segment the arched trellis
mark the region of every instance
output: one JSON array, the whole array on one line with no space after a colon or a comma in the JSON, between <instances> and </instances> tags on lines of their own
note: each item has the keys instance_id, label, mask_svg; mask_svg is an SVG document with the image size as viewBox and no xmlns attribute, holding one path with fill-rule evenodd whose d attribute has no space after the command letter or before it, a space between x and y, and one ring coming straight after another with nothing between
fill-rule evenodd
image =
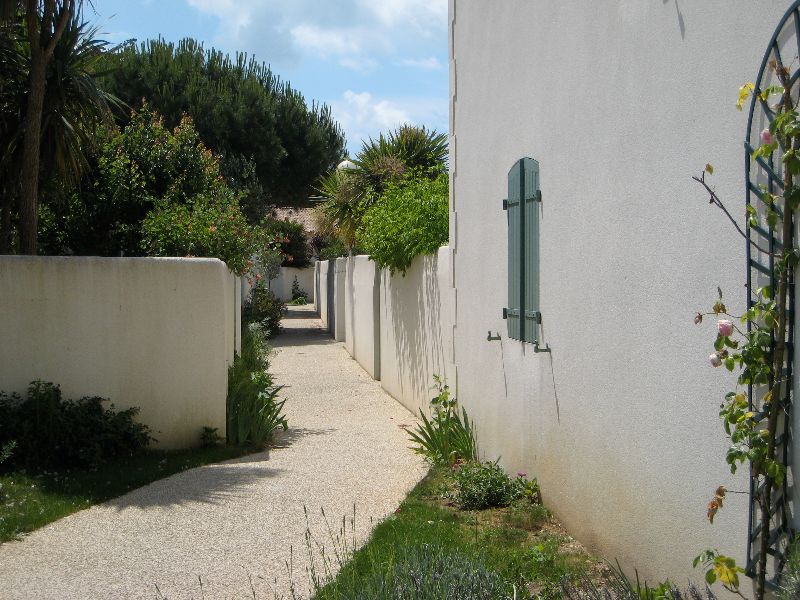
<instances>
[{"instance_id":1,"label":"arched trellis","mask_svg":"<svg viewBox=\"0 0 800 600\"><path fill-rule=\"evenodd\" d=\"M766 211L765 193L780 195L784 186L783 165L779 159L752 156L759 145L759 133L770 124L775 116L775 110L763 99L759 97L761 91L778 82L773 65L789 68L792 97L797 100L800 75L800 0L796 0L781 19L766 49L757 77L749 111L745 145L746 203L760 214ZM791 516L790 477L786 479L771 499L769 532L762 532L759 500L762 489L756 489L755 479L751 477L747 558L746 573L754 577L761 554L763 535L767 536L767 553L770 557L768 586L773 587L777 584L785 563L786 546L793 535ZM746 231L747 279L747 305L750 309L757 300L755 290L766 285L776 291L775 255L782 252L784 241L778 229L748 223ZM776 441L776 457L788 466L790 462L791 415L794 354L794 311L795 301L794 281L789 281L787 297L788 316L786 336L787 342L782 372L776 375L785 382L781 387L781 420ZM748 386L749 401L751 409L774 383L770 382L769 386ZM782 218L783 212L778 205L777 212ZM755 246L769 250L762 253ZM773 335L773 350L776 342Z\"/></svg>"}]
</instances>

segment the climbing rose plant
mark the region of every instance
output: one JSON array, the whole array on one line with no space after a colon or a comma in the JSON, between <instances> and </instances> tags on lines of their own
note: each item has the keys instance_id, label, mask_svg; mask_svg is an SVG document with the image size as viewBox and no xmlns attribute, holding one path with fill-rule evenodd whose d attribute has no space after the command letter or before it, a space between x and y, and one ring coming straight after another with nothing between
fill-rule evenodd
<instances>
[{"instance_id":1,"label":"climbing rose plant","mask_svg":"<svg viewBox=\"0 0 800 600\"><path fill-rule=\"evenodd\" d=\"M764 600L773 492L785 481L786 469L776 451L777 430L782 407L781 398L785 389L791 382L780 376L786 353L788 331L787 297L794 270L800 259L800 252L793 242L793 216L800 203L800 185L795 185L794 178L800 174L800 117L790 92L790 76L786 68L774 61L770 65L780 83L757 92L759 101L769 104L776 115L771 124L759 134L760 145L752 157L768 159L778 155L783 167L783 194L772 194L763 186L761 193L765 207L760 213L753 205L747 205L746 218L749 224L765 227L782 242L782 250L771 252L749 239L706 180L713 174L713 166L707 165L701 176L693 178L708 192L710 203L720 208L753 249L772 258L777 289L765 286L754 291L750 307L741 315L732 315L723 302L722 290L718 289L718 297L710 312L698 312L694 320L697 325L703 323L705 317L714 317L716 335L713 352L709 357L710 366L737 373L736 387L725 395L719 414L730 443L726 458L733 474L741 464L749 464L758 505L760 525L758 559L755 570L757 600ZM728 590L741 595L739 575L745 571L732 559L713 550L706 550L695 559L694 565L706 568L706 582L712 584L718 581ZM719 485L707 507L707 516L712 524L729 491ZM756 89L751 82L740 89L737 107L740 111L744 103ZM745 393L753 385L752 404Z\"/></svg>"}]
</instances>

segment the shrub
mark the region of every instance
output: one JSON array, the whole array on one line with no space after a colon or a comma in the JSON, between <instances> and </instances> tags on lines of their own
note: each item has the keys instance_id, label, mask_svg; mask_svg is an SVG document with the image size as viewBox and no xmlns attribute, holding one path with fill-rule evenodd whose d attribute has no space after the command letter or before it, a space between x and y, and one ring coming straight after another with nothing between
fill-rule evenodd
<instances>
[{"instance_id":1,"label":"shrub","mask_svg":"<svg viewBox=\"0 0 800 600\"><path fill-rule=\"evenodd\" d=\"M481 510L486 508L507 506L524 495L524 478L519 477L514 481L497 463L487 462L483 463L471 462L463 465L456 471L454 477L456 486L455 503L463 510Z\"/></svg>"},{"instance_id":2,"label":"shrub","mask_svg":"<svg viewBox=\"0 0 800 600\"><path fill-rule=\"evenodd\" d=\"M233 196L213 197L200 195L183 204L159 200L148 214L142 224L142 247L150 256L188 256L215 257L223 260L232 271L240 275L247 270L249 260L255 246L253 233Z\"/></svg>"},{"instance_id":3,"label":"shrub","mask_svg":"<svg viewBox=\"0 0 800 600\"><path fill-rule=\"evenodd\" d=\"M201 431L201 446L204 448L209 448L218 446L218 445L225 440L220 436L216 427L204 426Z\"/></svg>"},{"instance_id":4,"label":"shrub","mask_svg":"<svg viewBox=\"0 0 800 600\"><path fill-rule=\"evenodd\" d=\"M44 253L112 256L165 255L215 256L222 259L238 274L255 248L253 236L238 204L238 197L221 177L219 161L202 143L192 120L185 116L174 129L166 128L162 118L146 104L122 130L112 127L99 128L96 134L99 149L89 159L92 167L65 203L52 202L42 205L40 235Z\"/></svg>"},{"instance_id":5,"label":"shrub","mask_svg":"<svg viewBox=\"0 0 800 600\"><path fill-rule=\"evenodd\" d=\"M417 255L435 253L440 246L447 244L449 235L448 178L443 174L433 180L413 178L390 184L378 201L368 208L361 221L357 234L359 245L382 268L388 267L391 272L399 271L404 274Z\"/></svg>"},{"instance_id":6,"label":"shrub","mask_svg":"<svg viewBox=\"0 0 800 600\"><path fill-rule=\"evenodd\" d=\"M421 410L420 413L422 422L415 429L408 432L411 440L418 445L413 449L435 465L451 465L461 461L477 461L477 448L474 432L465 409L459 416L456 398L450 398L449 388L437 374L434 378L439 393L430 402L433 415L429 420Z\"/></svg>"},{"instance_id":7,"label":"shrub","mask_svg":"<svg viewBox=\"0 0 800 600\"><path fill-rule=\"evenodd\" d=\"M12 440L4 444L0 450L0 464L1 464L10 458L13 452L16 447L16 440Z\"/></svg>"},{"instance_id":8,"label":"shrub","mask_svg":"<svg viewBox=\"0 0 800 600\"><path fill-rule=\"evenodd\" d=\"M149 427L134 421L138 407L115 412L113 404L106 409L102 404L108 400L97 397L85 397L76 401L63 399L60 387L51 383L35 381L30 384L25 400L16 394L0 393L0 445L5 445L13 438L18 446L16 451L3 465L13 469L25 468L33 471L58 470L96 466L115 458L131 455L144 449L151 440Z\"/></svg>"},{"instance_id":9,"label":"shrub","mask_svg":"<svg viewBox=\"0 0 800 600\"><path fill-rule=\"evenodd\" d=\"M280 323L286 305L264 284L263 280L259 280L255 284L243 309L243 322L248 323L254 323L260 325L268 338L277 334L280 329Z\"/></svg>"},{"instance_id":10,"label":"shrub","mask_svg":"<svg viewBox=\"0 0 800 600\"><path fill-rule=\"evenodd\" d=\"M265 219L260 226L266 244L280 252L283 259L282 266L289 267L303 268L309 265L309 244L307 234L302 224L287 220Z\"/></svg>"},{"instance_id":11,"label":"shrub","mask_svg":"<svg viewBox=\"0 0 800 600\"><path fill-rule=\"evenodd\" d=\"M308 293L299 286L298 280L296 275L293 281L291 290L292 298L291 304L306 304L308 301Z\"/></svg>"},{"instance_id":12,"label":"shrub","mask_svg":"<svg viewBox=\"0 0 800 600\"><path fill-rule=\"evenodd\" d=\"M282 386L275 385L271 375L267 371L269 364L265 347L265 336L259 324L251 324L243 329L241 354L235 356L233 365L229 366L227 401L227 442L236 445L251 445L259 448L269 441L275 431L280 427L286 431L288 423L282 412L285 401L277 399Z\"/></svg>"}]
</instances>

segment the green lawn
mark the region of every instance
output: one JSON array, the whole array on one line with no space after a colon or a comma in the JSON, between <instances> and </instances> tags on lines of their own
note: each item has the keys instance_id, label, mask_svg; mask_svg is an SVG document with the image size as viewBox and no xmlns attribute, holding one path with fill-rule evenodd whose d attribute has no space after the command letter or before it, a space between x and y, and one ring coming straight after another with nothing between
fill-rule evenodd
<instances>
[{"instance_id":1,"label":"green lawn","mask_svg":"<svg viewBox=\"0 0 800 600\"><path fill-rule=\"evenodd\" d=\"M10 540L72 513L98 503L121 495L129 491L178 472L198 466L241 456L253 451L236 447L215 447L176 451L148 451L142 454L109 463L92 470L76 470L63 473L33 475L17 472L0 475L0 542Z\"/></svg>"},{"instance_id":2,"label":"green lawn","mask_svg":"<svg viewBox=\"0 0 800 600\"><path fill-rule=\"evenodd\" d=\"M571 579L600 577L606 568L590 556L551 517L545 508L521 501L512 507L479 511L459 511L446 500L449 480L444 469L434 469L410 494L396 513L377 526L369 542L346 563L335 579L316 591L315 600L375 600L390 597L427 599L446 592L449 600L512 598L539 598L560 598L559 582L564 576ZM347 557L349 552L341 552L346 535L334 534L333 539L312 541L316 572L323 575L325 570L318 543L325 546L327 556L333 556L334 547Z\"/></svg>"}]
</instances>

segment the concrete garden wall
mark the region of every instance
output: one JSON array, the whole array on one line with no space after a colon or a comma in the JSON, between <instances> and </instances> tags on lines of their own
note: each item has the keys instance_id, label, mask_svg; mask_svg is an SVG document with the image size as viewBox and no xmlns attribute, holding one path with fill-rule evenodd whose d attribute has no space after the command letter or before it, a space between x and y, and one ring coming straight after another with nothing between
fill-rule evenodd
<instances>
[{"instance_id":1,"label":"concrete garden wall","mask_svg":"<svg viewBox=\"0 0 800 600\"><path fill-rule=\"evenodd\" d=\"M39 379L59 384L66 398L96 395L109 398L117 408L140 407L139 420L151 428L160 448L175 448L199 445L202 426L216 427L225 432L227 369L240 345L240 284L224 263L216 259L55 257L0 256L0 390L24 394L30 381Z\"/></svg>"},{"instance_id":2,"label":"concrete garden wall","mask_svg":"<svg viewBox=\"0 0 800 600\"><path fill-rule=\"evenodd\" d=\"M333 290L329 288L329 271L332 269L330 261L326 260L317 262L318 267L315 274L319 280L314 283L319 290L318 301L319 307L318 309L323 328L329 330L332 294Z\"/></svg>"},{"instance_id":3,"label":"concrete garden wall","mask_svg":"<svg viewBox=\"0 0 800 600\"><path fill-rule=\"evenodd\" d=\"M455 344L459 398L477 422L481 450L513 472L521 469L540 479L545 501L579 540L651 581L703 579L690 562L702 549L715 548L743 563L747 542L747 494L732 494L712 526L706 518L706 506L718 484L734 490L747 490L746 466L732 477L725 462L727 442L718 415L721 397L735 385L734 377L708 366L714 325L693 326L692 315L713 305L718 284L725 292L728 309L739 314L744 308L746 267L743 241L692 179L709 162L716 168L712 183L737 219L744 214L743 146L747 116L734 108L739 86L755 79L765 47L789 2L752 3L740 0L621 2L450 1L451 59L451 233L457 301ZM507 173L516 160L526 156L539 160L543 199L540 209L540 295L544 341L553 352L536 354L531 345L508 339L501 309L507 304L507 217L500 204L507 195ZM501 332L502 341L486 341L487 330Z\"/></svg>"},{"instance_id":4,"label":"concrete garden wall","mask_svg":"<svg viewBox=\"0 0 800 600\"><path fill-rule=\"evenodd\" d=\"M347 290L346 286L347 262L347 258L338 258L333 262L334 274L333 308L335 316L331 330L335 340L340 341L345 341L345 337L346 321L345 316L346 294Z\"/></svg>"},{"instance_id":5,"label":"concrete garden wall","mask_svg":"<svg viewBox=\"0 0 800 600\"><path fill-rule=\"evenodd\" d=\"M453 363L454 298L450 265L451 255L448 247L442 247L435 256L417 256L405 275L390 275L388 270L383 270L380 275L380 347L381 385L386 391L414 413L421 409L428 411L430 399L435 395L433 375L440 375L450 384L455 385L455 369Z\"/></svg>"},{"instance_id":6,"label":"concrete garden wall","mask_svg":"<svg viewBox=\"0 0 800 600\"><path fill-rule=\"evenodd\" d=\"M292 285L296 276L300 288L306 292L310 300L314 292L314 266L310 265L301 269L290 267L281 267L279 276L270 282L270 287L280 299L289 302L292 298Z\"/></svg>"},{"instance_id":7,"label":"concrete garden wall","mask_svg":"<svg viewBox=\"0 0 800 600\"><path fill-rule=\"evenodd\" d=\"M279 275L269 283L269 287L281 301L287 302L292 299L292 285L296 276L300 287L308 294L308 299L312 300L315 290L315 266L311 265L300 269L289 267L281 267ZM242 295L243 301L247 301L251 290L253 286L246 278L242 278Z\"/></svg>"},{"instance_id":8,"label":"concrete garden wall","mask_svg":"<svg viewBox=\"0 0 800 600\"><path fill-rule=\"evenodd\" d=\"M380 312L379 271L369 257L361 255L342 259L346 261L345 290L344 299L345 347L350 355L355 359L373 379L379 380L381 376L380 335L381 327Z\"/></svg>"}]
</instances>

